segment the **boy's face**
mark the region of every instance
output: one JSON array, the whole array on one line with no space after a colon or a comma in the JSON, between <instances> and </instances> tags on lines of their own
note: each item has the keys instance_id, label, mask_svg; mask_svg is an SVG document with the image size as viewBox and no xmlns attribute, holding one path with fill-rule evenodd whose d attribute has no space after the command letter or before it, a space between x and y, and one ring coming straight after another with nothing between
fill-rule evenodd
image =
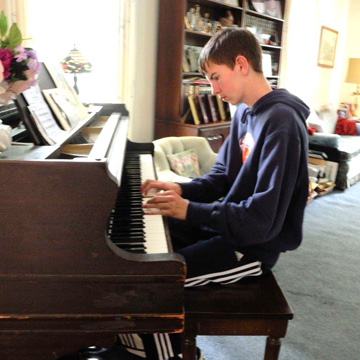
<instances>
[{"instance_id":1,"label":"boy's face","mask_svg":"<svg viewBox=\"0 0 360 360\"><path fill-rule=\"evenodd\" d=\"M223 99L221 100L231 103L232 105L236 105L243 101L244 93L244 87L243 78L239 69L235 64L234 69L229 68L227 65L221 65L210 63L206 68L206 78L210 81L212 88L213 94L218 95Z\"/></svg>"}]
</instances>

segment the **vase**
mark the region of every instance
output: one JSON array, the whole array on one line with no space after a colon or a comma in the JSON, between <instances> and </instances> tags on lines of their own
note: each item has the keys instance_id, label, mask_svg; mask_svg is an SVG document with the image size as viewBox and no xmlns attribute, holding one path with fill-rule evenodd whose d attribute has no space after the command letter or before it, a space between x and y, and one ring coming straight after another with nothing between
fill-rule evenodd
<instances>
[{"instance_id":1,"label":"vase","mask_svg":"<svg viewBox=\"0 0 360 360\"><path fill-rule=\"evenodd\" d=\"M0 152L2 152L8 149L11 145L12 140L11 133L11 127L2 123L2 120L0 120Z\"/></svg>"}]
</instances>

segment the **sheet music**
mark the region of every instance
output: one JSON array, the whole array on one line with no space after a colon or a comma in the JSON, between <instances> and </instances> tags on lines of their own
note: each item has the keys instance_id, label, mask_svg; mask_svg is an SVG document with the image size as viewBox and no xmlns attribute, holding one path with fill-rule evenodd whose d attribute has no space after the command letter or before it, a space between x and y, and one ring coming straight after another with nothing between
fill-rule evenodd
<instances>
[{"instance_id":1,"label":"sheet music","mask_svg":"<svg viewBox=\"0 0 360 360\"><path fill-rule=\"evenodd\" d=\"M84 119L88 116L88 112L85 107L81 102L77 94L74 89L70 86L65 77L64 72L60 64L47 62L44 64L55 84L58 89L60 89L66 98L71 104L73 108L76 112L80 120Z\"/></svg>"},{"instance_id":2,"label":"sheet music","mask_svg":"<svg viewBox=\"0 0 360 360\"><path fill-rule=\"evenodd\" d=\"M77 111L69 100L66 96L67 95L62 94L60 89L52 89L48 90L43 90L43 93L45 93L49 94L52 99L68 120L71 125L71 127L75 127L82 119L77 112Z\"/></svg>"},{"instance_id":3,"label":"sheet music","mask_svg":"<svg viewBox=\"0 0 360 360\"><path fill-rule=\"evenodd\" d=\"M51 145L61 142L67 137L67 133L59 127L41 93L40 87L37 85L31 87L27 90L23 92L23 94L28 105L29 110L33 117L34 121L37 126L39 131L46 141Z\"/></svg>"}]
</instances>

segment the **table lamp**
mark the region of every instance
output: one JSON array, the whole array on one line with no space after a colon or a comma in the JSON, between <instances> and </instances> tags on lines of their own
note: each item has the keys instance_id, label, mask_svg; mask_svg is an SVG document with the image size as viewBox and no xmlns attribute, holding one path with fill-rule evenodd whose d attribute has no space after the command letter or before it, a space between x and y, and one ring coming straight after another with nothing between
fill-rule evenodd
<instances>
[{"instance_id":1,"label":"table lamp","mask_svg":"<svg viewBox=\"0 0 360 360\"><path fill-rule=\"evenodd\" d=\"M74 74L74 90L75 90L77 94L79 94L79 90L77 84L77 74L80 73L87 73L92 71L92 65L82 54L79 50L77 50L75 45L74 44L74 49L72 49L69 53L61 62L64 72Z\"/></svg>"},{"instance_id":2,"label":"table lamp","mask_svg":"<svg viewBox=\"0 0 360 360\"><path fill-rule=\"evenodd\" d=\"M358 117L359 116L358 109L358 97L360 94L360 85L359 87L360 81L360 58L349 58L349 62L347 76L345 81L349 83L355 83L356 85L356 90L352 93L355 97L354 111L354 115Z\"/></svg>"}]
</instances>

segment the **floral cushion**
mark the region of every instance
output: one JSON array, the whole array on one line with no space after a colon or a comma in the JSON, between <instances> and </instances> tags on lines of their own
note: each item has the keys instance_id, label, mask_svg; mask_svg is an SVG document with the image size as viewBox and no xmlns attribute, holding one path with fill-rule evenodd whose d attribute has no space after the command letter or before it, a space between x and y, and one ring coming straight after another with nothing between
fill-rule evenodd
<instances>
[{"instance_id":1,"label":"floral cushion","mask_svg":"<svg viewBox=\"0 0 360 360\"><path fill-rule=\"evenodd\" d=\"M199 167L198 158L195 149L190 149L179 153L168 155L167 156L170 166L171 170L177 174L184 177L193 178L201 176Z\"/></svg>"}]
</instances>

